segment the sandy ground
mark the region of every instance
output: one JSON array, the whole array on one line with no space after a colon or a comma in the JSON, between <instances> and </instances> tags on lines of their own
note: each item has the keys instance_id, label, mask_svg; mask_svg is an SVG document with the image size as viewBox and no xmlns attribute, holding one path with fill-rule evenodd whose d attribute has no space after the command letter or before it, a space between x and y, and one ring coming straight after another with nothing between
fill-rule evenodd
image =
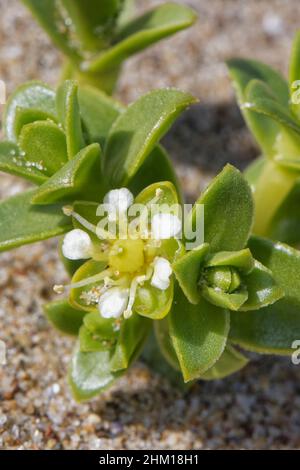
<instances>
[{"instance_id":1,"label":"sandy ground","mask_svg":"<svg viewBox=\"0 0 300 470\"><path fill-rule=\"evenodd\" d=\"M0 255L0 336L8 345L8 364L0 369L0 448L11 449L141 449L300 448L300 442L300 369L291 365L289 358L261 357L254 356L251 365L233 377L212 383L199 383L185 395L173 390L168 383L139 363L112 390L84 405L74 404L65 381L65 374L73 341L58 334L48 325L42 314L42 304L53 297L51 286L62 281L65 275L55 253L56 241L50 241ZM164 141L175 162L187 195L192 200L206 184L209 178L228 161L242 168L259 153L245 126L235 103L224 60L233 55L250 56L266 61L286 73L291 40L299 23L298 0L192 0L180 2L190 4L199 12L200 20L196 26L128 61L124 69L117 94L124 102L130 102L149 89L166 86L175 86L193 93L202 102L179 119ZM17 0L0 0L0 78L6 81L8 92L26 79L40 78L54 85L60 65L60 57ZM19 179L0 174L0 197L6 197L25 188ZM141 8L163 2L145 0L138 2Z\"/></svg>"}]
</instances>

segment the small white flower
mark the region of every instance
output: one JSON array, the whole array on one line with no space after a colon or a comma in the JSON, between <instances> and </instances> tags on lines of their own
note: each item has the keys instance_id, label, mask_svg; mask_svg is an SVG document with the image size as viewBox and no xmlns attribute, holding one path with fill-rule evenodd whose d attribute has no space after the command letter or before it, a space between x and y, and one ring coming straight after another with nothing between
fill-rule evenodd
<instances>
[{"instance_id":1,"label":"small white flower","mask_svg":"<svg viewBox=\"0 0 300 470\"><path fill-rule=\"evenodd\" d=\"M152 235L154 239L161 239L159 240L168 239L174 237L180 233L181 229L181 222L179 218L175 215L170 213L158 213L153 216L151 223Z\"/></svg>"},{"instance_id":2,"label":"small white flower","mask_svg":"<svg viewBox=\"0 0 300 470\"><path fill-rule=\"evenodd\" d=\"M103 318L119 318L123 314L126 309L128 302L128 289L122 289L115 287L109 289L103 294L101 296L99 300L98 307L100 313Z\"/></svg>"},{"instance_id":3,"label":"small white flower","mask_svg":"<svg viewBox=\"0 0 300 470\"><path fill-rule=\"evenodd\" d=\"M154 271L153 276L151 280L151 285L161 290L165 290L169 287L170 283L170 277L172 273L172 270L171 265L167 259L160 257L156 257L154 261Z\"/></svg>"},{"instance_id":4,"label":"small white flower","mask_svg":"<svg viewBox=\"0 0 300 470\"><path fill-rule=\"evenodd\" d=\"M111 214L109 214L109 220L116 220L119 214L124 214L127 210L132 204L134 200L133 194L126 188L121 188L119 189L111 190L105 195L104 199L104 203L109 205L111 208Z\"/></svg>"},{"instance_id":5,"label":"small white flower","mask_svg":"<svg viewBox=\"0 0 300 470\"><path fill-rule=\"evenodd\" d=\"M90 237L87 233L80 229L75 229L66 234L64 238L62 246L62 252L65 257L70 260L87 259L91 257L92 253L93 246Z\"/></svg>"}]
</instances>

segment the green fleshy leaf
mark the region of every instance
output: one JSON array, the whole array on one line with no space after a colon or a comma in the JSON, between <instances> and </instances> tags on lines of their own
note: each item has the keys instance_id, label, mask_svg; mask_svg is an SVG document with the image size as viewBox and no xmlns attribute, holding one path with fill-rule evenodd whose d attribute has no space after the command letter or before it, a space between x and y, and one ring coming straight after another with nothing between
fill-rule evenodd
<instances>
[{"instance_id":1,"label":"green fleshy leaf","mask_svg":"<svg viewBox=\"0 0 300 470\"><path fill-rule=\"evenodd\" d=\"M243 304L247 301L248 295L246 289L241 289L237 291L232 293L228 293L220 291L208 286L204 285L201 288L201 293L204 298L210 303L218 307L230 310L236 311L240 309Z\"/></svg>"},{"instance_id":2,"label":"green fleshy leaf","mask_svg":"<svg viewBox=\"0 0 300 470\"><path fill-rule=\"evenodd\" d=\"M283 298L272 305L261 309L257 311L245 312L236 312L231 315L230 340L246 349L263 353L276 354L290 354L292 351L292 345L293 341L300 338L300 280L299 276L300 268L300 255L298 251L284 244L256 237L252 237L249 242L249 247L254 256L266 267L271 270L274 278L279 287L284 291L285 295Z\"/></svg>"},{"instance_id":3,"label":"green fleshy leaf","mask_svg":"<svg viewBox=\"0 0 300 470\"><path fill-rule=\"evenodd\" d=\"M151 322L149 319L143 318L138 315L133 313L131 317L122 322L117 342L114 353L111 359L111 370L115 372L120 370L127 369L132 362L139 353L150 331L151 326Z\"/></svg>"},{"instance_id":4,"label":"green fleshy leaf","mask_svg":"<svg viewBox=\"0 0 300 470\"><path fill-rule=\"evenodd\" d=\"M3 122L5 134L7 139L16 142L15 125L16 114L17 114L19 108L34 109L48 114L55 121L56 119L55 92L44 83L37 81L32 81L18 87L8 100L5 109Z\"/></svg>"},{"instance_id":5,"label":"green fleshy leaf","mask_svg":"<svg viewBox=\"0 0 300 470\"><path fill-rule=\"evenodd\" d=\"M63 132L55 123L48 121L37 121L23 127L19 137L19 145L21 150L25 153L24 158L25 160L35 166L48 176L52 175L56 172L60 170L67 161L67 152L65 136Z\"/></svg>"},{"instance_id":6,"label":"green fleshy leaf","mask_svg":"<svg viewBox=\"0 0 300 470\"><path fill-rule=\"evenodd\" d=\"M198 200L191 213L189 223L192 218L192 225L195 226L195 221L197 204L204 205L204 217L205 215L204 236L205 242L210 244L211 252L240 250L244 248L249 236L252 225L253 217L253 202L250 188L240 172L231 165L226 165L220 174L215 177L211 183Z\"/></svg>"},{"instance_id":7,"label":"green fleshy leaf","mask_svg":"<svg viewBox=\"0 0 300 470\"><path fill-rule=\"evenodd\" d=\"M300 31L297 31L295 35L291 52L290 62L289 73L289 83L291 87L293 83L293 82L297 80L299 80L300 74Z\"/></svg>"},{"instance_id":8,"label":"green fleshy leaf","mask_svg":"<svg viewBox=\"0 0 300 470\"><path fill-rule=\"evenodd\" d=\"M155 90L143 96L128 107L124 113L117 118L111 130L105 147L104 158L104 172L113 187L118 187L127 184L130 179L134 176L146 158L151 152L158 141L167 131L176 118L181 112L195 101L190 95L174 89L168 89L164 90Z\"/></svg>"},{"instance_id":9,"label":"green fleshy leaf","mask_svg":"<svg viewBox=\"0 0 300 470\"><path fill-rule=\"evenodd\" d=\"M290 105L291 110L298 119L300 119L300 114L298 100L299 100L299 96L300 62L300 31L297 31L295 35L291 52L289 72L289 82L291 90L291 97L292 97ZM294 101L296 97L296 103Z\"/></svg>"},{"instance_id":10,"label":"green fleshy leaf","mask_svg":"<svg viewBox=\"0 0 300 470\"><path fill-rule=\"evenodd\" d=\"M176 190L174 186L171 182L167 181L160 181L149 186L144 189L139 193L135 199L134 204L139 204L148 205L151 201L155 199L155 203L159 206L164 205L171 206L178 203L178 196ZM158 199L157 197L157 190L162 190Z\"/></svg>"},{"instance_id":11,"label":"green fleshy leaf","mask_svg":"<svg viewBox=\"0 0 300 470\"><path fill-rule=\"evenodd\" d=\"M74 398L78 401L87 400L98 394L108 388L120 374L112 373L110 367L110 350L94 352L80 352L78 344L73 354L72 360L69 372L69 382Z\"/></svg>"},{"instance_id":12,"label":"green fleshy leaf","mask_svg":"<svg viewBox=\"0 0 300 470\"><path fill-rule=\"evenodd\" d=\"M145 282L143 286L138 288L134 305L134 311L141 316L149 318L153 320L160 320L166 316L169 312L172 305L173 295L173 282L171 279L170 286L165 290L161 290L155 287L151 286L151 281Z\"/></svg>"},{"instance_id":13,"label":"green fleshy leaf","mask_svg":"<svg viewBox=\"0 0 300 470\"><path fill-rule=\"evenodd\" d=\"M213 255L208 259L206 263L206 267L212 267L229 266L237 268L240 271L245 274L248 274L253 269L254 265L254 260L250 251L248 248L242 250L234 252L221 251Z\"/></svg>"},{"instance_id":14,"label":"green fleshy leaf","mask_svg":"<svg viewBox=\"0 0 300 470\"><path fill-rule=\"evenodd\" d=\"M247 86L251 80L256 79L261 80L267 84L272 90L278 101L284 106L288 106L289 98L289 93L288 84L281 75L271 68L260 62L252 60L247 60L238 58L234 58L227 61L230 74L235 86L238 100L245 119L251 131L254 135L257 141L266 155L270 156L274 154L274 144L278 131L278 125L268 118L262 115L250 111L244 104L248 102L248 98L246 94L246 90Z\"/></svg>"},{"instance_id":15,"label":"green fleshy leaf","mask_svg":"<svg viewBox=\"0 0 300 470\"><path fill-rule=\"evenodd\" d=\"M290 129L285 127L282 127L281 131L277 138L276 143L276 147L277 153L274 158L274 161L279 165L286 168L291 170L295 170L299 173L300 165L300 137L297 133Z\"/></svg>"},{"instance_id":16,"label":"green fleshy leaf","mask_svg":"<svg viewBox=\"0 0 300 470\"><path fill-rule=\"evenodd\" d=\"M239 371L248 364L249 360L238 351L231 345L227 344L225 349L220 358L211 369L210 369L201 376L201 380L211 380L222 379Z\"/></svg>"},{"instance_id":17,"label":"green fleshy leaf","mask_svg":"<svg viewBox=\"0 0 300 470\"><path fill-rule=\"evenodd\" d=\"M244 172L244 176L248 183L251 187L255 188L258 180L261 174L262 173L266 163L266 158L264 157L260 157L256 159L246 168Z\"/></svg>"},{"instance_id":18,"label":"green fleshy leaf","mask_svg":"<svg viewBox=\"0 0 300 470\"><path fill-rule=\"evenodd\" d=\"M166 151L160 146L156 146L143 163L140 168L129 183L128 188L136 195L145 188L150 185L162 181L170 181L175 187L180 200L182 199L181 190L175 171Z\"/></svg>"},{"instance_id":19,"label":"green fleshy leaf","mask_svg":"<svg viewBox=\"0 0 300 470\"><path fill-rule=\"evenodd\" d=\"M97 301L93 302L89 302L85 301L86 296L93 288L97 288L101 282L95 282L83 287L71 289L69 301L73 307L84 310L89 312L97 310ZM92 260L88 260L77 270L72 279L72 283L76 283L82 281L87 278L98 274L102 272L106 267L106 263L98 261Z\"/></svg>"},{"instance_id":20,"label":"green fleshy leaf","mask_svg":"<svg viewBox=\"0 0 300 470\"><path fill-rule=\"evenodd\" d=\"M53 0L21 0L31 11L33 15L50 37L56 46L73 61L77 63L80 57L74 46L70 32L65 23L66 18L62 15L62 10L53 4Z\"/></svg>"},{"instance_id":21,"label":"green fleshy leaf","mask_svg":"<svg viewBox=\"0 0 300 470\"><path fill-rule=\"evenodd\" d=\"M115 38L115 45L100 54L84 65L87 72L99 72L118 65L132 55L142 50L148 46L163 38L171 35L193 24L197 17L194 11L185 6L173 3L167 3L157 7L140 17L136 18L124 25Z\"/></svg>"},{"instance_id":22,"label":"green fleshy leaf","mask_svg":"<svg viewBox=\"0 0 300 470\"><path fill-rule=\"evenodd\" d=\"M273 239L297 246L300 242L300 212L299 208L300 194L300 183L298 180L293 188L277 210L272 220L268 235Z\"/></svg>"},{"instance_id":23,"label":"green fleshy leaf","mask_svg":"<svg viewBox=\"0 0 300 470\"><path fill-rule=\"evenodd\" d=\"M152 333L147 340L141 356L142 361L153 371L169 381L171 385L177 388L182 391L186 391L193 382L190 382L187 384L184 383L181 372L173 368L167 361L162 353L159 346L153 333ZM155 325L160 325L164 320L163 321L155 322Z\"/></svg>"},{"instance_id":24,"label":"green fleshy leaf","mask_svg":"<svg viewBox=\"0 0 300 470\"><path fill-rule=\"evenodd\" d=\"M31 243L60 235L70 230L72 226L69 219L63 215L61 205L50 205L43 208L31 205L31 200L34 196L36 190L30 190L0 202L0 251L8 250L22 245Z\"/></svg>"},{"instance_id":25,"label":"green fleshy leaf","mask_svg":"<svg viewBox=\"0 0 300 470\"><path fill-rule=\"evenodd\" d=\"M200 290L198 285L201 271L205 263L205 259L209 250L209 245L205 243L187 253L173 264L173 269L180 286L184 293L188 299L192 304L197 304L200 300Z\"/></svg>"},{"instance_id":26,"label":"green fleshy leaf","mask_svg":"<svg viewBox=\"0 0 300 470\"><path fill-rule=\"evenodd\" d=\"M240 308L241 311L256 310L272 304L282 298L284 294L281 288L275 282L271 271L264 266L260 262L256 261L255 262L254 268L249 275L243 277L243 281L247 287L248 297L247 301Z\"/></svg>"},{"instance_id":27,"label":"green fleshy leaf","mask_svg":"<svg viewBox=\"0 0 300 470\"><path fill-rule=\"evenodd\" d=\"M78 88L76 82L69 80L67 80L58 88L56 96L56 101L58 117L64 128L66 136L68 158L71 159L84 147L84 141L82 133L81 119L79 110L79 106L77 96Z\"/></svg>"},{"instance_id":28,"label":"green fleshy leaf","mask_svg":"<svg viewBox=\"0 0 300 470\"><path fill-rule=\"evenodd\" d=\"M32 108L26 108L18 107L15 109L14 128L14 135L18 138L21 132L23 127L28 124L38 121L51 121L57 124L57 120L54 116L43 110L36 109Z\"/></svg>"},{"instance_id":29,"label":"green fleshy leaf","mask_svg":"<svg viewBox=\"0 0 300 470\"><path fill-rule=\"evenodd\" d=\"M263 115L270 118L277 124L292 130L299 134L300 134L300 127L298 123L290 112L288 107L280 103L272 93L271 89L262 81L258 80L252 80L247 87L246 91L247 95L247 103L243 105L249 110Z\"/></svg>"},{"instance_id":30,"label":"green fleshy leaf","mask_svg":"<svg viewBox=\"0 0 300 470\"><path fill-rule=\"evenodd\" d=\"M205 372L214 365L221 355L225 347L229 328L229 314L226 310L213 306L202 299L198 305L191 305L186 299L178 285L174 295L173 307L168 317L170 328L170 333L174 348L176 352L185 382L198 378Z\"/></svg>"},{"instance_id":31,"label":"green fleshy leaf","mask_svg":"<svg viewBox=\"0 0 300 470\"><path fill-rule=\"evenodd\" d=\"M227 61L227 65L231 76L234 81L240 98L245 99L246 95L246 88L251 80L260 80L266 83L270 87L277 98L283 105L287 105L289 101L289 90L287 81L275 70L263 63L258 61L238 58L232 58Z\"/></svg>"},{"instance_id":32,"label":"green fleshy leaf","mask_svg":"<svg viewBox=\"0 0 300 470\"><path fill-rule=\"evenodd\" d=\"M110 129L116 119L125 109L119 103L103 94L102 92L91 87L84 86L80 86L78 92L78 96L83 123L87 133L86 138L90 143L98 142L103 147ZM128 187L134 194L138 194L144 188L153 183L165 180L172 182L176 188L180 196L180 186L172 165L165 150L160 146L156 146L129 183Z\"/></svg>"},{"instance_id":33,"label":"green fleshy leaf","mask_svg":"<svg viewBox=\"0 0 300 470\"><path fill-rule=\"evenodd\" d=\"M110 36L113 32L115 23L122 5L122 0L101 0L101 5L99 4L99 0L90 0L87 2L80 0L62 0L62 2L72 20L72 26L83 47L88 50L93 51L105 46L108 41Z\"/></svg>"},{"instance_id":34,"label":"green fleshy leaf","mask_svg":"<svg viewBox=\"0 0 300 470\"><path fill-rule=\"evenodd\" d=\"M34 167L30 166L31 167L26 166L26 161L20 154L18 146L12 142L2 141L0 144L0 171L1 171L15 175L37 184L41 184L47 180L47 176L40 171Z\"/></svg>"},{"instance_id":35,"label":"green fleshy leaf","mask_svg":"<svg viewBox=\"0 0 300 470\"><path fill-rule=\"evenodd\" d=\"M106 319L102 317L98 311L96 312L92 312L85 315L84 320L84 325L91 333L95 334L102 339L111 340L111 341L115 339L118 333L117 325L117 321L114 319Z\"/></svg>"},{"instance_id":36,"label":"green fleshy leaf","mask_svg":"<svg viewBox=\"0 0 300 470\"><path fill-rule=\"evenodd\" d=\"M78 90L78 99L83 125L86 132L86 138L90 144L97 142L103 147L113 123L119 115L124 109L120 104L95 88L87 86L80 86Z\"/></svg>"},{"instance_id":37,"label":"green fleshy leaf","mask_svg":"<svg viewBox=\"0 0 300 470\"><path fill-rule=\"evenodd\" d=\"M278 156L274 159L278 165L279 165L291 170L300 171L300 160L290 159L285 158L285 157Z\"/></svg>"},{"instance_id":38,"label":"green fleshy leaf","mask_svg":"<svg viewBox=\"0 0 300 470\"><path fill-rule=\"evenodd\" d=\"M108 342L107 341L97 337L97 335L96 335L89 330L83 325L80 329L79 333L79 337L80 351L83 352L90 352L103 351L107 350L108 346ZM109 347L111 346L110 344Z\"/></svg>"},{"instance_id":39,"label":"green fleshy leaf","mask_svg":"<svg viewBox=\"0 0 300 470\"><path fill-rule=\"evenodd\" d=\"M72 335L77 335L82 324L84 318L85 312L72 308L66 299L62 300L54 301L44 305L45 314L50 323L57 329L61 332L65 334Z\"/></svg>"},{"instance_id":40,"label":"green fleshy leaf","mask_svg":"<svg viewBox=\"0 0 300 470\"><path fill-rule=\"evenodd\" d=\"M103 191L101 191L101 178L100 157L101 151L98 144L92 144L82 150L71 160L67 163L41 186L40 186L31 202L35 204L50 204L59 201L68 201L76 199L101 200Z\"/></svg>"},{"instance_id":41,"label":"green fleshy leaf","mask_svg":"<svg viewBox=\"0 0 300 470\"><path fill-rule=\"evenodd\" d=\"M175 370L180 371L180 365L173 345L170 334L170 329L169 322L167 318L163 319L164 320L154 322L154 327L155 337L160 350L163 356L169 365Z\"/></svg>"}]
</instances>

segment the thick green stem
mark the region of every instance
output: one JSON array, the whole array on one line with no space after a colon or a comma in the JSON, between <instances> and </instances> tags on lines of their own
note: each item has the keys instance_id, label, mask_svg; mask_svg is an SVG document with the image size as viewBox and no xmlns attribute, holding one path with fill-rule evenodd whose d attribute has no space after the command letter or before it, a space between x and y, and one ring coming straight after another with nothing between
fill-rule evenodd
<instances>
[{"instance_id":1,"label":"thick green stem","mask_svg":"<svg viewBox=\"0 0 300 470\"><path fill-rule=\"evenodd\" d=\"M90 85L103 91L107 94L111 95L115 89L120 72L121 67L119 66L109 70L94 74L80 71L76 68L68 61L66 61L63 67L60 79L60 83L61 82L68 79L74 79L78 80L79 84L86 85Z\"/></svg>"},{"instance_id":2,"label":"thick green stem","mask_svg":"<svg viewBox=\"0 0 300 470\"><path fill-rule=\"evenodd\" d=\"M271 221L277 210L294 185L296 180L299 176L297 173L283 168L271 160L266 162L266 164L258 180L254 190L255 212L255 218L253 230L255 234L262 236L268 235Z\"/></svg>"}]
</instances>

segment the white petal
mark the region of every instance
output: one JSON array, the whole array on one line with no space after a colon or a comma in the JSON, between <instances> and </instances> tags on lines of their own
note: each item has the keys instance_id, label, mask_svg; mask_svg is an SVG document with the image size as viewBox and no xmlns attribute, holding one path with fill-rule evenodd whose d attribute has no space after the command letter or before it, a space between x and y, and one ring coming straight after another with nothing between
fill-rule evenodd
<instances>
[{"instance_id":1,"label":"white petal","mask_svg":"<svg viewBox=\"0 0 300 470\"><path fill-rule=\"evenodd\" d=\"M89 235L81 229L75 229L66 234L64 238L62 246L62 252L65 257L71 260L86 259L91 257L93 245Z\"/></svg>"},{"instance_id":2,"label":"white petal","mask_svg":"<svg viewBox=\"0 0 300 470\"><path fill-rule=\"evenodd\" d=\"M107 318L119 318L123 314L126 309L128 302L128 289L121 289L116 287L114 288L108 289L105 293L101 295L98 305L99 311L102 317Z\"/></svg>"},{"instance_id":3,"label":"white petal","mask_svg":"<svg viewBox=\"0 0 300 470\"><path fill-rule=\"evenodd\" d=\"M154 239L168 239L174 237L180 233L181 229L181 222L179 218L175 215L170 213L159 213L154 215L152 219L151 224L152 235Z\"/></svg>"},{"instance_id":4,"label":"white petal","mask_svg":"<svg viewBox=\"0 0 300 470\"><path fill-rule=\"evenodd\" d=\"M105 195L104 199L104 203L110 205L112 210L111 219L115 220L118 213L125 213L127 209L131 206L134 200L133 194L126 188L122 188L118 189L112 190Z\"/></svg>"},{"instance_id":5,"label":"white petal","mask_svg":"<svg viewBox=\"0 0 300 470\"><path fill-rule=\"evenodd\" d=\"M151 285L161 290L165 290L169 287L170 283L170 277L172 274L172 270L171 265L167 259L160 257L156 257L154 261L154 271L153 276L151 280Z\"/></svg>"}]
</instances>

